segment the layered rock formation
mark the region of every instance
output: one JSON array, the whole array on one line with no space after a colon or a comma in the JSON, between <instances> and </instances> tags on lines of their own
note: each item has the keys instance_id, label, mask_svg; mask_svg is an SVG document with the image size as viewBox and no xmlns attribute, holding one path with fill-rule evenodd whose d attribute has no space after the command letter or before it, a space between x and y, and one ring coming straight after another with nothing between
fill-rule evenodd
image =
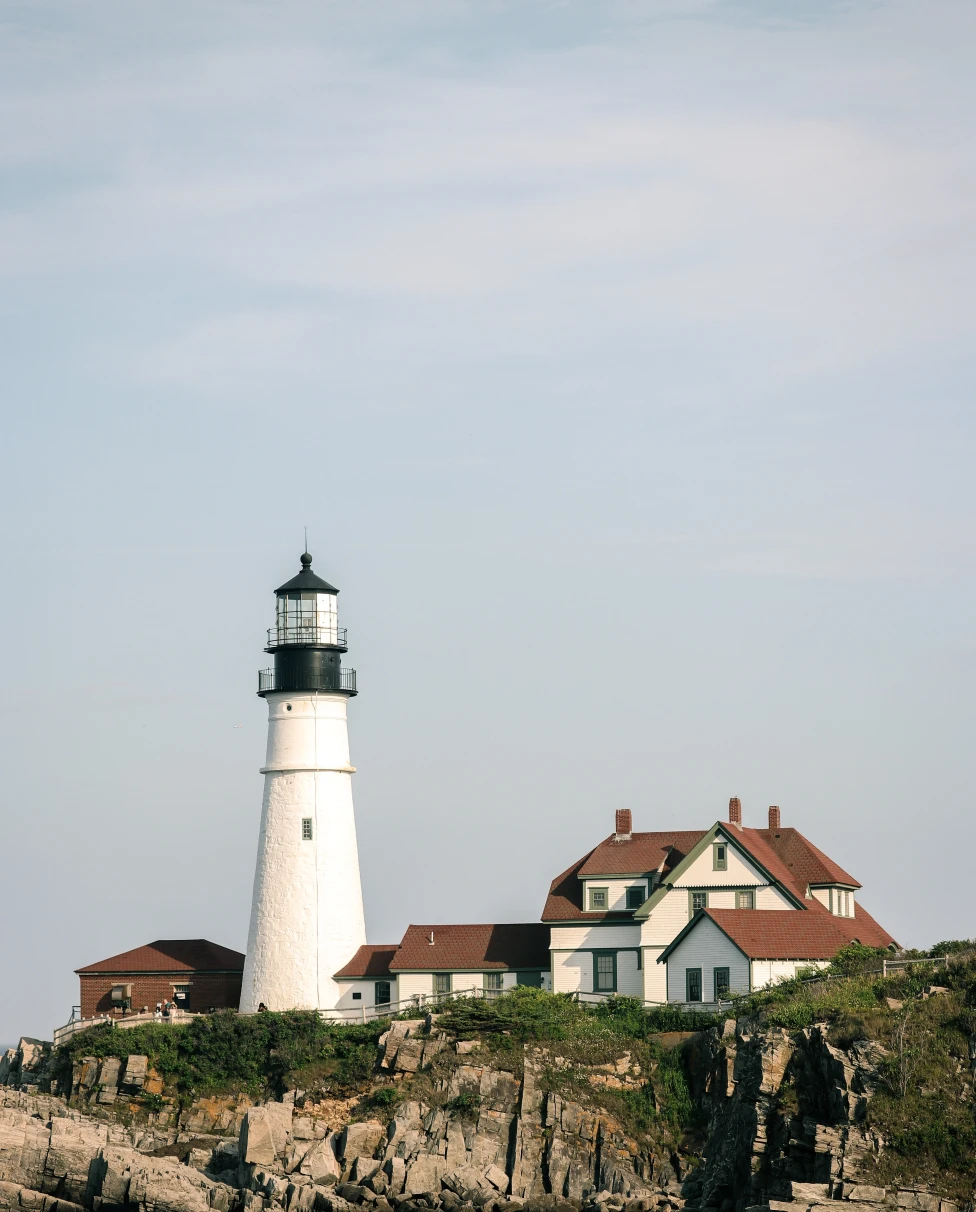
<instances>
[{"instance_id":1,"label":"layered rock formation","mask_svg":"<svg viewBox=\"0 0 976 1212\"><path fill-rule=\"evenodd\" d=\"M601 1105L601 1096L643 1094L648 1077L626 1051L592 1066L572 1061L581 1096L569 1099L556 1076L571 1062L538 1043L493 1054L480 1040L453 1040L428 1021L396 1021L381 1042L375 1082L363 1098L327 1099L292 1090L283 1101L254 1105L244 1098L201 1098L182 1110L160 1097L161 1084L144 1057L80 1059L69 1074L58 1071L44 1045L27 1040L4 1059L0 1089L0 1207L42 1212L127 1208L158 1212L348 1212L374 1204L376 1212L476 1209L498 1212L560 1204L598 1212L678 1212L683 1209L839 1212L838 1200L853 1206L848 1212L882 1212L884 1205L921 1212L957 1212L955 1205L926 1190L887 1190L870 1181L886 1142L865 1123L868 1104L878 1088L883 1049L867 1040L836 1048L820 1026L792 1033L731 1020L713 1030L664 1042L682 1047L700 1122L680 1141L667 1132L639 1133Z\"/></svg>"}]
</instances>

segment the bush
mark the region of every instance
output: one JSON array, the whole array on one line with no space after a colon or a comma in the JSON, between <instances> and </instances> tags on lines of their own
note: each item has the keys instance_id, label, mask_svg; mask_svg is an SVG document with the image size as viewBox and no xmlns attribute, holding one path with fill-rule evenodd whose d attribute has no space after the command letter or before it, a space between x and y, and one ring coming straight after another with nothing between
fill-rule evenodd
<instances>
[{"instance_id":1,"label":"bush","mask_svg":"<svg viewBox=\"0 0 976 1212\"><path fill-rule=\"evenodd\" d=\"M481 1104L480 1095L470 1092L462 1092L445 1104L445 1110L463 1117L473 1118L477 1117Z\"/></svg>"},{"instance_id":2,"label":"bush","mask_svg":"<svg viewBox=\"0 0 976 1212\"><path fill-rule=\"evenodd\" d=\"M886 949L866 946L858 942L854 941L841 948L831 960L829 971L835 975L850 976L862 975L870 970L880 971L882 966L879 961L888 954Z\"/></svg>"},{"instance_id":3,"label":"bush","mask_svg":"<svg viewBox=\"0 0 976 1212\"><path fill-rule=\"evenodd\" d=\"M242 1016L230 1010L195 1018L185 1025L148 1024L123 1030L105 1024L79 1033L58 1050L60 1061L69 1070L75 1057L145 1055L167 1083L182 1093L240 1090L253 1093L268 1092L280 1097L289 1084L299 1084L302 1077L323 1083L339 1094L363 1087L375 1068L377 1040L387 1024L383 1021L366 1025L326 1023L316 1012L299 1011Z\"/></svg>"},{"instance_id":4,"label":"bush","mask_svg":"<svg viewBox=\"0 0 976 1212\"><path fill-rule=\"evenodd\" d=\"M957 954L976 949L976 943L972 940L945 940L936 944L929 950L928 955L933 958Z\"/></svg>"}]
</instances>

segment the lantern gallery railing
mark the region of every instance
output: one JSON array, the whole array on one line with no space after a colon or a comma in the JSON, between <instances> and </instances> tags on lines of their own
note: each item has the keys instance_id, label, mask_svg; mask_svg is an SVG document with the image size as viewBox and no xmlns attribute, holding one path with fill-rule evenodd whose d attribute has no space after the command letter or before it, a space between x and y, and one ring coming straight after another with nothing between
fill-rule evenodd
<instances>
[{"instance_id":1,"label":"lantern gallery railing","mask_svg":"<svg viewBox=\"0 0 976 1212\"><path fill-rule=\"evenodd\" d=\"M278 687L275 683L275 670L271 668L258 671L259 682L258 693L261 694L280 689L291 691L341 691L356 695L357 691L356 669L347 667L342 667L336 671L330 671L318 674L312 671L305 673L289 673L287 686ZM338 673L337 685L335 674Z\"/></svg>"},{"instance_id":2,"label":"lantern gallery railing","mask_svg":"<svg viewBox=\"0 0 976 1212\"><path fill-rule=\"evenodd\" d=\"M317 646L324 645L347 650L347 628L332 625L318 624L311 619L308 623L290 622L267 630L268 640L266 648L269 652L277 647L286 645L307 646L312 645Z\"/></svg>"}]
</instances>

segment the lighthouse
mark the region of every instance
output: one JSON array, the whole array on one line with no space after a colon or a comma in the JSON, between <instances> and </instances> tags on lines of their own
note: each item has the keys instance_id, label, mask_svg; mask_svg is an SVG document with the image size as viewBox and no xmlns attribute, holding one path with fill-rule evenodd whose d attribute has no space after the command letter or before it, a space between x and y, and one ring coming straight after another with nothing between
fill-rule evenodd
<instances>
[{"instance_id":1,"label":"lighthouse","mask_svg":"<svg viewBox=\"0 0 976 1212\"><path fill-rule=\"evenodd\" d=\"M276 590L275 626L269 630L266 651L273 654L274 666L259 673L258 694L267 700L269 716L263 803L240 1009L254 1012L262 1002L270 1010L335 1008L340 994L333 976L366 941L347 727L347 703L356 693L356 671L341 664L341 654L347 651L346 630L338 626L338 590L311 571L312 557L306 552L300 557L301 571Z\"/></svg>"}]
</instances>

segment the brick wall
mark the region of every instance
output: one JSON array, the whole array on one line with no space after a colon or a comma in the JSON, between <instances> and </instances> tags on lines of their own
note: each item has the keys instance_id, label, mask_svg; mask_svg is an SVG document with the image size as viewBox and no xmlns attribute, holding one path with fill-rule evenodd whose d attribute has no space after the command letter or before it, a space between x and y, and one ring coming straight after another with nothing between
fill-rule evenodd
<instances>
[{"instance_id":1,"label":"brick wall","mask_svg":"<svg viewBox=\"0 0 976 1212\"><path fill-rule=\"evenodd\" d=\"M118 984L132 984L131 1008L137 1011L147 1005L151 1011L158 1002L173 1001L174 985L189 985L189 1009L194 1012L206 1012L212 1007L237 1009L239 1005L243 972L177 972L176 973L86 974L80 975L80 1000L82 1017L87 1018L116 1011L111 1000L111 989ZM178 1005L186 1006L185 1002L176 1001Z\"/></svg>"}]
</instances>

